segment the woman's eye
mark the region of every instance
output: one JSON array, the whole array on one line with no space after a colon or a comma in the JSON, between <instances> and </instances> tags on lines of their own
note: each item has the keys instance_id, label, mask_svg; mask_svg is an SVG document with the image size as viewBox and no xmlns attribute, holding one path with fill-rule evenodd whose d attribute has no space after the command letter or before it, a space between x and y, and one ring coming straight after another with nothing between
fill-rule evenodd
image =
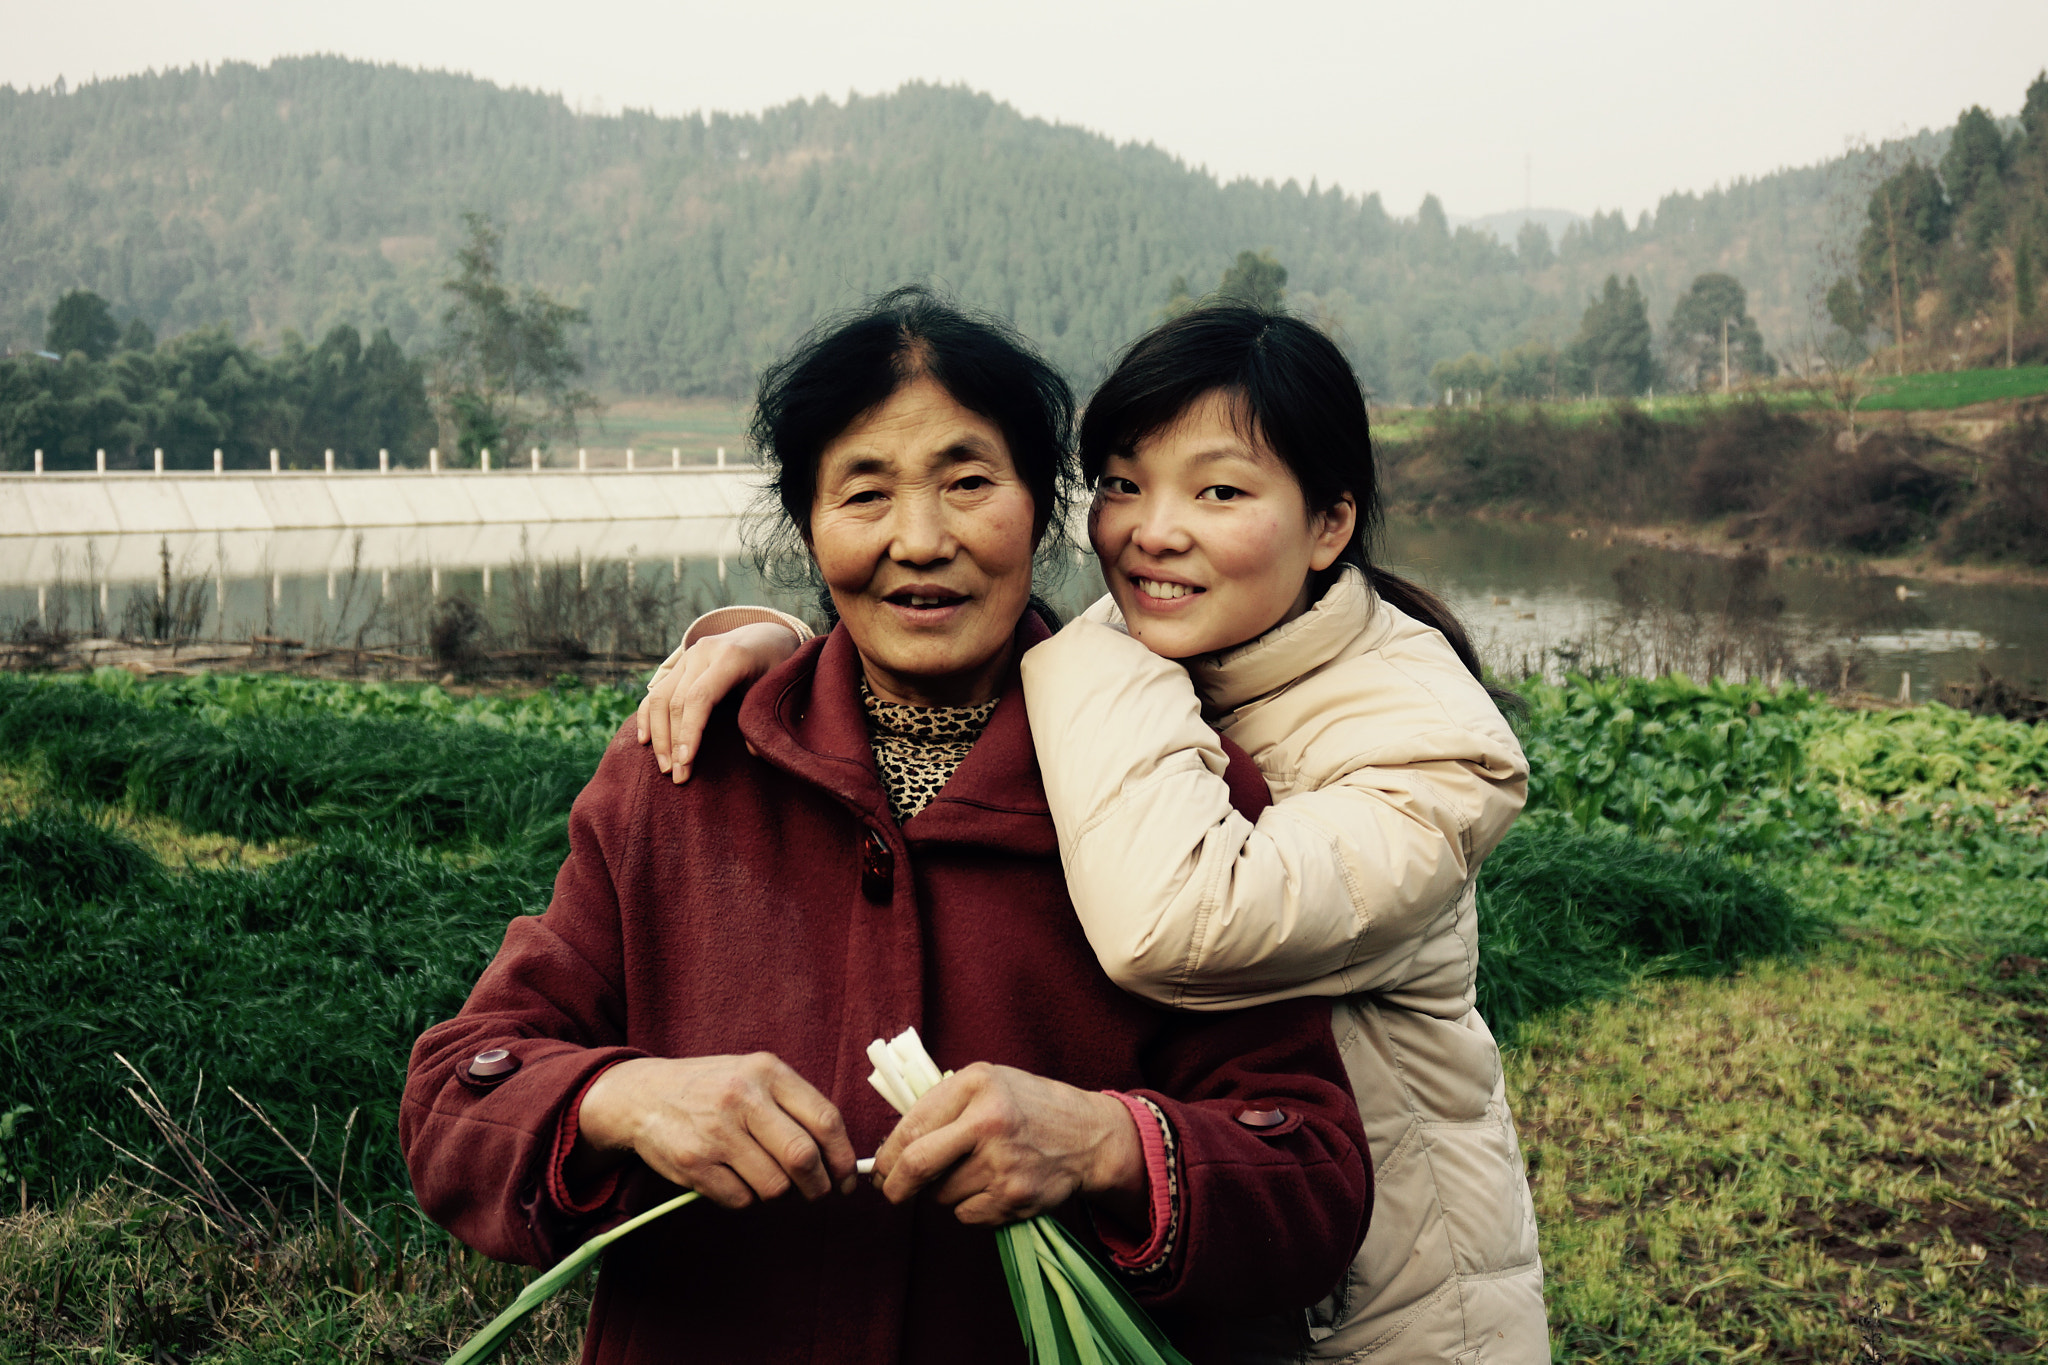
<instances>
[{"instance_id":1,"label":"woman's eye","mask_svg":"<svg viewBox=\"0 0 2048 1365\"><path fill-rule=\"evenodd\" d=\"M1211 497L1215 500L1227 502L1241 496L1242 491L1232 486L1226 485L1215 485L1203 490L1202 496Z\"/></svg>"},{"instance_id":2,"label":"woman's eye","mask_svg":"<svg viewBox=\"0 0 2048 1365\"><path fill-rule=\"evenodd\" d=\"M880 490L861 490L850 495L847 500L850 505L864 505L880 500L883 496Z\"/></svg>"},{"instance_id":3,"label":"woman's eye","mask_svg":"<svg viewBox=\"0 0 2048 1365\"><path fill-rule=\"evenodd\" d=\"M1138 490L1137 486L1130 480L1115 476L1105 476L1099 482L1099 487L1102 491L1118 494L1136 494Z\"/></svg>"},{"instance_id":4,"label":"woman's eye","mask_svg":"<svg viewBox=\"0 0 2048 1365\"><path fill-rule=\"evenodd\" d=\"M975 491L991 485L991 480L985 476L977 475L968 475L955 482L955 489L962 491Z\"/></svg>"}]
</instances>

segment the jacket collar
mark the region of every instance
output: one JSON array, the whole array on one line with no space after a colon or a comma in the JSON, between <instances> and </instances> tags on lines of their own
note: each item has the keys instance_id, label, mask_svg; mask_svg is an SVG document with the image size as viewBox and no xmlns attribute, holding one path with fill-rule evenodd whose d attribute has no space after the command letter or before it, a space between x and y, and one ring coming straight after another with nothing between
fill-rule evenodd
<instances>
[{"instance_id":1,"label":"jacket collar","mask_svg":"<svg viewBox=\"0 0 2048 1365\"><path fill-rule=\"evenodd\" d=\"M811 641L757 683L742 704L739 719L742 734L758 757L803 781L827 791L873 828L892 829L895 821L877 770L859 694L860 659L843 623L821 639ZM1058 843L1038 770L1017 664L1012 661L997 706L977 743L935 799L901 828L909 844L969 846L1029 856L1052 856ZM1027 610L1014 636L1017 655L1050 635L1035 611Z\"/></svg>"},{"instance_id":2,"label":"jacket collar","mask_svg":"<svg viewBox=\"0 0 2048 1365\"><path fill-rule=\"evenodd\" d=\"M1206 711L1211 717L1229 713L1278 691L1317 668L1367 647L1366 637L1379 635L1385 627L1386 615L1378 610L1378 598L1358 568L1347 565L1318 601L1302 615L1238 647L1189 661L1187 666Z\"/></svg>"}]
</instances>

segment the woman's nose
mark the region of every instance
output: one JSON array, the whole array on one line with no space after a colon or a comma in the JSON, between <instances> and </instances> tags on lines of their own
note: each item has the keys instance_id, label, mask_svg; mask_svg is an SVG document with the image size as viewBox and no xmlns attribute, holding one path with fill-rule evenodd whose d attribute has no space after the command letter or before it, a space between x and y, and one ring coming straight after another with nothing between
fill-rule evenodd
<instances>
[{"instance_id":1,"label":"woman's nose","mask_svg":"<svg viewBox=\"0 0 2048 1365\"><path fill-rule=\"evenodd\" d=\"M942 501L937 497L909 496L894 500L890 556L900 563L929 564L951 558L957 547Z\"/></svg>"},{"instance_id":2,"label":"woman's nose","mask_svg":"<svg viewBox=\"0 0 2048 1365\"><path fill-rule=\"evenodd\" d=\"M1161 499L1143 508L1133 532L1133 542L1143 553L1154 554L1183 552L1191 547L1191 539L1178 509Z\"/></svg>"}]
</instances>

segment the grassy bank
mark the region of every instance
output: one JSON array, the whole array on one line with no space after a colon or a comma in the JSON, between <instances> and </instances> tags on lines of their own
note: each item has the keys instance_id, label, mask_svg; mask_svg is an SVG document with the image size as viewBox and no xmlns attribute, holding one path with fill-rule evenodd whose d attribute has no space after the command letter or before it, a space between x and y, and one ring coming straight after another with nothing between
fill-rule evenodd
<instances>
[{"instance_id":1,"label":"grassy bank","mask_svg":"<svg viewBox=\"0 0 2048 1365\"><path fill-rule=\"evenodd\" d=\"M1990 404L2010 404L2048 395L2048 365L2025 365L2016 367L1865 375L1856 405L1858 412L1947 412ZM1539 408L1550 420L1570 427L1595 422L1611 414L1620 403L1628 403L1667 421L1698 421L1753 403L1778 411L1825 418L1835 416L1839 401L1789 377L1763 386L1747 384L1731 392L1647 394L1640 399L1587 398L1544 400ZM1424 432L1439 413L1435 408L1375 409L1372 426L1376 437L1399 444ZM1528 407L1526 403L1495 398L1496 407Z\"/></svg>"},{"instance_id":2,"label":"grassy bank","mask_svg":"<svg viewBox=\"0 0 2048 1365\"><path fill-rule=\"evenodd\" d=\"M1623 525L1680 524L1716 528L1732 540L1796 549L1874 556L1924 554L1952 563L2048 565L2048 421L2035 414L2004 427L1981 449L1966 448L1905 428L1861 428L1854 448L1845 445L1840 420L1793 411L1758 396L1730 403L1642 406L1620 402L1581 414L1548 406L1442 410L1410 423L1381 449L1392 503L1417 514L1491 512L1565 517Z\"/></svg>"},{"instance_id":3,"label":"grassy bank","mask_svg":"<svg viewBox=\"0 0 2048 1365\"><path fill-rule=\"evenodd\" d=\"M2024 995L2048 946L2040 792L2048 788L2048 745L2037 728L1931 708L1892 714L1842 713L1803 693L1663 680L1532 686L1523 736L1539 772L1528 817L1489 863L1482 885L1482 1004L1505 1038L1537 1186L1563 1359L1704 1359L1766 1340L1768 1358L1829 1359L1861 1313L1897 1342L1941 1342L1971 1354L2043 1329L2032 1242L2048 1225L2020 1199L2045 1074ZM77 680L0 679L0 1116L0 1164L20 1210L0 1222L0 1359L434 1359L511 1295L522 1276L454 1250L410 1208L392 1136L405 1053L418 1029L455 1009L510 918L544 905L568 803L630 702L626 693L572 689L514 701L275 679L136 680L112 673ZM573 1307L535 1325L528 1358L561 1359L578 1335ZM109 1138L195 1190L187 1195L113 1153ZM150 1079L161 1102L154 1119L127 1092L146 1094L118 1057ZM202 1132L211 1186L176 1149ZM1941 1221L1958 1200L1977 1222Z\"/></svg>"}]
</instances>

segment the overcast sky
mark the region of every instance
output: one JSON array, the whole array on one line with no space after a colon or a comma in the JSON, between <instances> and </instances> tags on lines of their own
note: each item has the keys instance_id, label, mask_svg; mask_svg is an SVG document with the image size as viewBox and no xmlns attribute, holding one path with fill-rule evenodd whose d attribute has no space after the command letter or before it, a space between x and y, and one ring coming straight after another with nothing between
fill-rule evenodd
<instances>
[{"instance_id":1,"label":"overcast sky","mask_svg":"<svg viewBox=\"0 0 2048 1365\"><path fill-rule=\"evenodd\" d=\"M911 79L967 84L1032 114L1159 146L1226 177L1294 178L1381 192L1389 210L1406 215L1431 191L1457 216L1523 207L1642 210L1672 188L1694 189L1836 155L1847 141L1945 125L1972 102L2011 115L2048 59L2048 0L1762 0L1686 5L1617 0L1466 4L1051 0L1000 6L949 0L739 0L735 2L354 0L322 5L234 0L0 0L0 83L25 88L181 65L321 52L472 73L493 81L557 92L582 108L753 111L798 97L886 92Z\"/></svg>"}]
</instances>

